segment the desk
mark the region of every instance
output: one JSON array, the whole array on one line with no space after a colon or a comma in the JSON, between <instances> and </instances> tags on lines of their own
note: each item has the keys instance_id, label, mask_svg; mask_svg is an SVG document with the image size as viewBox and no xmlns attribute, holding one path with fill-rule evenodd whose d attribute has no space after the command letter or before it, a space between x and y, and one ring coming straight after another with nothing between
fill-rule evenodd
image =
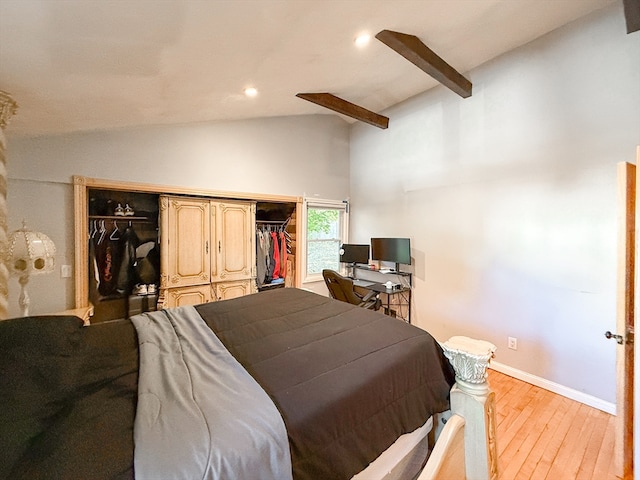
<instances>
[{"instance_id":1,"label":"desk","mask_svg":"<svg viewBox=\"0 0 640 480\"><path fill-rule=\"evenodd\" d=\"M381 299L383 303L384 313L388 315L402 320L411 324L411 288L403 286L401 289L388 289L384 284L358 279L353 279L355 288L373 291L385 296Z\"/></svg>"}]
</instances>

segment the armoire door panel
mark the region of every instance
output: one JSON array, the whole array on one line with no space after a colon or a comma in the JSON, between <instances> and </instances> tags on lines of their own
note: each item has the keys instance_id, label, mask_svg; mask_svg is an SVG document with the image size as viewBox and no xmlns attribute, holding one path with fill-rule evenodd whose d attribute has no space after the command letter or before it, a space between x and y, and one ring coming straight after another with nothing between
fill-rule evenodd
<instances>
[{"instance_id":1,"label":"armoire door panel","mask_svg":"<svg viewBox=\"0 0 640 480\"><path fill-rule=\"evenodd\" d=\"M254 230L255 220L255 206L250 203L218 202L212 202L212 210L216 209L216 225L215 229L217 234L216 252L217 260L216 274L212 274L212 281L228 281L252 278L255 262Z\"/></svg>"},{"instance_id":2,"label":"armoire door panel","mask_svg":"<svg viewBox=\"0 0 640 480\"><path fill-rule=\"evenodd\" d=\"M209 201L168 197L165 208L161 205L161 251L164 262L163 272L166 273L166 287L175 287L210 283L211 248L209 238L210 227L209 208Z\"/></svg>"},{"instance_id":3,"label":"armoire door panel","mask_svg":"<svg viewBox=\"0 0 640 480\"><path fill-rule=\"evenodd\" d=\"M249 280L243 280L241 281L215 283L216 296L217 300L223 300L240 297L254 292L251 285L253 281Z\"/></svg>"},{"instance_id":4,"label":"armoire door panel","mask_svg":"<svg viewBox=\"0 0 640 480\"><path fill-rule=\"evenodd\" d=\"M169 289L165 292L165 304L162 308L167 308L191 305L196 305L209 302L212 300L211 291L211 285L200 285L198 286L173 288Z\"/></svg>"}]
</instances>

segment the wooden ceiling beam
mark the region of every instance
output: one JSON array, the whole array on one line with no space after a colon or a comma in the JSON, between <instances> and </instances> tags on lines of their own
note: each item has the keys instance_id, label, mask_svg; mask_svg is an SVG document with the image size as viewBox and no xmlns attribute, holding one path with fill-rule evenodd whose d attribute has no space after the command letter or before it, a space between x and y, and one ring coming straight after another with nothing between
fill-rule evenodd
<instances>
[{"instance_id":1,"label":"wooden ceiling beam","mask_svg":"<svg viewBox=\"0 0 640 480\"><path fill-rule=\"evenodd\" d=\"M434 52L430 49L416 36L387 30L382 30L375 37L445 86L464 98L471 96L472 92L472 83L459 73Z\"/></svg>"},{"instance_id":2,"label":"wooden ceiling beam","mask_svg":"<svg viewBox=\"0 0 640 480\"><path fill-rule=\"evenodd\" d=\"M640 0L623 0L624 12L626 24L627 32L629 34L640 30Z\"/></svg>"},{"instance_id":3,"label":"wooden ceiling beam","mask_svg":"<svg viewBox=\"0 0 640 480\"><path fill-rule=\"evenodd\" d=\"M382 129L388 128L389 118L381 115L349 102L329 93L298 93L296 96L316 104L358 120L364 122Z\"/></svg>"}]
</instances>

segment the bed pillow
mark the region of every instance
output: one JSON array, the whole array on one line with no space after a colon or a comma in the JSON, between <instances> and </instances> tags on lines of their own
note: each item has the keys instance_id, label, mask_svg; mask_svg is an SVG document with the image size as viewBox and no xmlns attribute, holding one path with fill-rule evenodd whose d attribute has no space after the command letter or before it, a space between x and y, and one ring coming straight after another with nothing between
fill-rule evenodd
<instances>
[{"instance_id":1,"label":"bed pillow","mask_svg":"<svg viewBox=\"0 0 640 480\"><path fill-rule=\"evenodd\" d=\"M38 436L54 422L65 402L65 398L74 390L74 382L78 375L78 363L74 357L82 340L82 320L72 316L44 316L11 319L0 322L0 431L0 478L9 478L10 469L25 453L32 439Z\"/></svg>"},{"instance_id":2,"label":"bed pillow","mask_svg":"<svg viewBox=\"0 0 640 480\"><path fill-rule=\"evenodd\" d=\"M137 373L138 369L137 340L133 326L129 321L110 322L84 327L77 317L52 317L31 317L0 322L0 397L2 401L0 412L0 478L27 479L70 479L133 478L133 424L137 395Z\"/></svg>"}]
</instances>

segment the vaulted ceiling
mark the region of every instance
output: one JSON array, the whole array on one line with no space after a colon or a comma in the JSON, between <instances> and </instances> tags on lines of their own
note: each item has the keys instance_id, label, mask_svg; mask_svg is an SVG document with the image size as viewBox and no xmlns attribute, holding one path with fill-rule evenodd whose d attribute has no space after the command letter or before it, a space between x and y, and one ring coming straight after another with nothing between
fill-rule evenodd
<instances>
[{"instance_id":1,"label":"vaulted ceiling","mask_svg":"<svg viewBox=\"0 0 640 480\"><path fill-rule=\"evenodd\" d=\"M611 4L623 4L615 0L83 0L0 0L0 89L9 92L20 106L17 115L11 119L6 135L35 135L110 128L309 114L336 114L320 106L295 96L301 92L327 92L376 113L439 84L374 36L385 29L416 36L462 75L487 61L593 11ZM371 42L361 49L353 41L361 32L371 34ZM246 87L255 87L259 94L250 98L243 93Z\"/></svg>"}]
</instances>

